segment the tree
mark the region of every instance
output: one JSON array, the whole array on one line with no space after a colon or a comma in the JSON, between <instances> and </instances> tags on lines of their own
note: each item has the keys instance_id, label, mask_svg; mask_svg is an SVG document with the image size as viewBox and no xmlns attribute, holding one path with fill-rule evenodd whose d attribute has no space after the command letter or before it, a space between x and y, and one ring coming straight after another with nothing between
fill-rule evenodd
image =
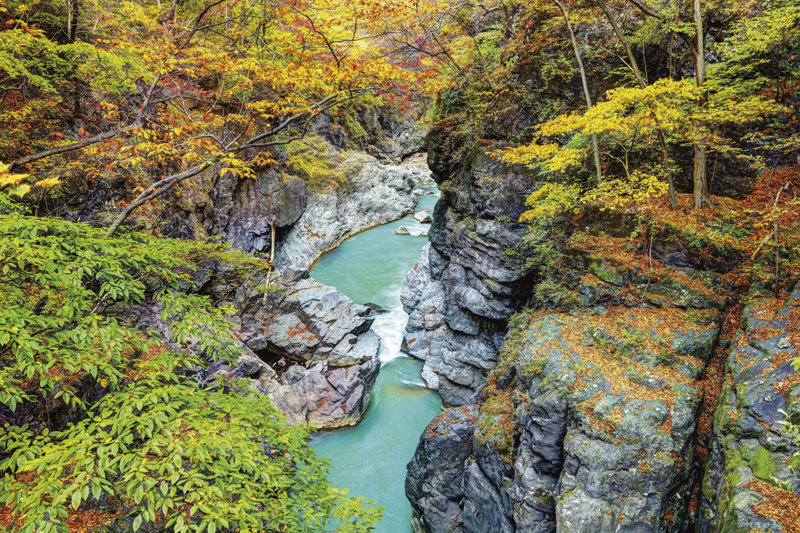
<instances>
[{"instance_id":1,"label":"tree","mask_svg":"<svg viewBox=\"0 0 800 533\"><path fill-rule=\"evenodd\" d=\"M316 117L346 103L377 104L383 94L401 96L425 77L425 71L405 69L391 57L385 36L392 17L401 16L409 6L393 7L377 0L345 5L333 1L284 3L270 0L211 1L202 3L164 5L149 3L83 6L83 20L94 19L103 23L77 31L78 41L60 44L40 30L32 29L28 19L15 18L5 33L17 41L0 50L0 70L7 72L4 95L20 99L20 108L0 113L0 122L16 125L5 143L0 143L0 155L12 168L30 173L32 182L46 175L57 165L65 176L126 175L136 190L135 199L124 208L108 232L111 236L133 210L208 168L252 178L256 170L274 163L274 149L304 137ZM67 115L63 105L72 91L65 87L73 77L88 85L79 92L84 101ZM22 129L23 117L45 108L51 109L50 118L33 133L29 125ZM75 141L57 140L66 137L56 130L65 117L79 125ZM57 68L42 69L35 49L54 53L48 60ZM34 136L37 147L28 147L18 141ZM35 109L30 102L30 95L40 98ZM86 116L78 108L99 110ZM51 132L58 142L43 142ZM60 78L52 72L65 72Z\"/></svg>"},{"instance_id":2,"label":"tree","mask_svg":"<svg viewBox=\"0 0 800 533\"><path fill-rule=\"evenodd\" d=\"M600 150L622 172L612 179L630 181L635 167L638 176L660 177L671 183L672 165L668 150L670 144L688 145L694 149L693 202L697 209L708 202L708 181L705 162L708 151L737 157L758 168L758 158L742 147L742 139L727 137L726 132L738 131L744 124L756 124L782 115L787 109L773 99L764 77L749 81L740 75L746 58L757 66L762 59L757 56L773 46L792 41L795 31L788 29L798 21L796 7L776 7L741 23L742 27L715 45L716 64L706 69L704 54L694 53L703 46L700 11L694 12L698 19L692 23L695 70L695 80L673 80L662 78L649 85L639 69L631 47L616 19L604 0L595 0L625 50L628 68L634 73L638 88L620 87L607 92L604 99L585 112L565 114L536 126L533 143L502 151L505 162L545 168L550 173L561 173L580 164L585 152L587 139L597 135L600 141ZM660 165L647 160L646 154L657 146L662 155ZM767 31L767 37L740 38L741 33ZM758 145L759 140L749 136L750 148ZM644 7L650 16L663 16Z\"/></svg>"},{"instance_id":3,"label":"tree","mask_svg":"<svg viewBox=\"0 0 800 533\"><path fill-rule=\"evenodd\" d=\"M698 116L695 128L693 186L694 209L698 209L710 205L707 174L707 140L702 132L702 119ZM695 74L697 87L700 91L698 102L698 106L702 109L706 99L703 93L702 88L706 80L705 50L704 37L702 8L700 0L693 0L693 8L696 37L696 45L692 48L695 59Z\"/></svg>"},{"instance_id":4,"label":"tree","mask_svg":"<svg viewBox=\"0 0 800 533\"><path fill-rule=\"evenodd\" d=\"M536 127L536 140L531 144L504 150L498 154L508 163L544 167L547 171L558 173L579 165L584 155L585 144L580 140L596 134L602 139L601 145L609 148L608 157L614 157L612 150L622 151L624 155L618 159L625 175L617 179L628 179L632 175L629 154L635 150L645 151L662 131L669 139L685 143L695 143L697 133L696 124L702 120L706 129L714 125L717 132L725 125L747 124L783 111L783 107L759 95L741 95L735 100L730 92L711 93L703 106L698 108L699 92L695 84L687 80L675 81L663 79L643 88L619 88L607 92L604 100L586 112L565 114ZM645 166L640 161L638 171L663 177L667 172L662 165ZM714 148L721 151L731 150L731 144L721 135L716 135ZM565 145L552 139L569 138Z\"/></svg>"},{"instance_id":5,"label":"tree","mask_svg":"<svg viewBox=\"0 0 800 533\"><path fill-rule=\"evenodd\" d=\"M563 15L569 34L571 43L581 77L582 84L584 95L588 109L592 109L592 100L588 85L586 72L574 32L569 17L569 4L561 0L553 0ZM602 182L602 170L597 135L593 133L591 137L593 150L596 175L597 182Z\"/></svg>"},{"instance_id":6,"label":"tree","mask_svg":"<svg viewBox=\"0 0 800 533\"><path fill-rule=\"evenodd\" d=\"M223 260L245 271L264 267L260 261L218 246L161 239L132 233L120 238L108 238L103 230L60 220L25 216L0 192L0 399L3 430L0 434L0 506L14 531L31 532L69 531L67 522L81 513L101 509L103 521L137 531L142 526L183 531L368 531L381 513L327 486L327 464L316 457L307 441L307 428L291 428L266 397L247 392L247 385L230 382L208 391L185 377L207 363L188 349L189 345L209 358L236 360L240 353L231 337L228 308L215 308L207 297L186 293L196 261ZM168 320L177 352L170 352L160 338L126 325L125 310L144 301L161 304L161 318Z\"/></svg>"},{"instance_id":7,"label":"tree","mask_svg":"<svg viewBox=\"0 0 800 533\"><path fill-rule=\"evenodd\" d=\"M640 88L644 89L648 84L641 72L630 45L612 12L609 9L604 0L595 0L609 21L618 39L624 48L628 61L627 65L633 73ZM664 133L661 127L657 127L656 133L658 138L659 145L662 155L662 163L666 171L671 208L676 208L676 201L674 179L671 160Z\"/></svg>"},{"instance_id":8,"label":"tree","mask_svg":"<svg viewBox=\"0 0 800 533\"><path fill-rule=\"evenodd\" d=\"M692 0L692 25L675 24L671 18L676 17L680 20L681 12L680 6L667 5L668 15L658 11L639 0L627 0L648 16L658 18L663 24L677 29L677 34L685 40L694 60L695 83L698 89L702 88L706 80L705 44L702 5L700 0ZM694 127L693 192L695 210L710 205L707 174L707 155L708 141L701 117L697 115ZM706 98L701 90L698 97L698 104L701 108ZM691 33L686 30L691 29Z\"/></svg>"}]
</instances>

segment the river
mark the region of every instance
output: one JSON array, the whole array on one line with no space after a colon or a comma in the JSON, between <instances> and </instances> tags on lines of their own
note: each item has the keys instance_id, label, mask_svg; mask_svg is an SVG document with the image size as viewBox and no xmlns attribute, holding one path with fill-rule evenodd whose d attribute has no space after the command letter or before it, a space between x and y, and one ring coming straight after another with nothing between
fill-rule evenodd
<instances>
[{"instance_id":1,"label":"river","mask_svg":"<svg viewBox=\"0 0 800 533\"><path fill-rule=\"evenodd\" d=\"M310 274L319 282L333 286L359 304L373 303L384 309L376 318L372 329L383 338L380 356L383 365L371 394L371 401L363 420L354 428L319 434L311 438L318 455L331 460L330 480L333 486L349 489L349 494L373 500L384 509L384 516L375 531L385 533L410 533L411 508L404 491L406 465L413 455L420 435L433 417L440 412L441 404L438 394L425 387L420 377L421 363L400 353L402 334L407 318L400 302L400 292L405 274L414 266L426 241L425 237L394 234L400 225L412 230L424 228L409 217L369 230L353 237L320 259ZM416 209L433 209L437 195L422 196Z\"/></svg>"}]
</instances>

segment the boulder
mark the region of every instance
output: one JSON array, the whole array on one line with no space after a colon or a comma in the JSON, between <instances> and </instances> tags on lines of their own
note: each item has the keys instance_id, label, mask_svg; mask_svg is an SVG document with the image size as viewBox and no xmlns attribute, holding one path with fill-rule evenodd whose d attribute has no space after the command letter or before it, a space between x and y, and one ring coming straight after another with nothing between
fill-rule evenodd
<instances>
[{"instance_id":1,"label":"boulder","mask_svg":"<svg viewBox=\"0 0 800 533\"><path fill-rule=\"evenodd\" d=\"M300 365L291 366L279 379L269 378L257 380L253 385L256 390L269 396L277 408L287 417L287 421L293 425L308 424L316 429L325 430L337 429L354 426L361 420L369 404L371 389L379 372L380 362L376 359L371 359L363 364L344 367L331 367L327 361L318 361L307 368Z\"/></svg>"},{"instance_id":2,"label":"boulder","mask_svg":"<svg viewBox=\"0 0 800 533\"><path fill-rule=\"evenodd\" d=\"M337 290L307 278L291 281L279 277L271 282L279 288L263 291L256 286L244 285L237 290L234 305L239 312L237 330L239 338L253 355L239 372L252 379L254 389L267 395L292 424L310 423L319 429L334 429L355 425L363 416L369 402L369 393L380 369L378 354L381 342L380 337L370 329L376 315L372 308L355 304ZM278 367L289 366L279 375L274 372L257 371L253 359L272 362ZM216 377L231 376L233 371L227 368L219 368Z\"/></svg>"},{"instance_id":3,"label":"boulder","mask_svg":"<svg viewBox=\"0 0 800 533\"><path fill-rule=\"evenodd\" d=\"M356 364L376 355L380 344L375 342L375 333L368 332L374 320L374 311L369 307L355 304L334 288L323 285L309 278L291 282L279 278L273 282L282 288L265 292L244 285L237 291L234 305L240 312L239 334L242 341L255 352L270 357L285 357L297 361L312 361L325 360L334 351L339 365Z\"/></svg>"},{"instance_id":4,"label":"boulder","mask_svg":"<svg viewBox=\"0 0 800 533\"><path fill-rule=\"evenodd\" d=\"M417 212L412 215L415 220L420 223L431 223L432 219L430 212L427 210L423 210Z\"/></svg>"}]
</instances>

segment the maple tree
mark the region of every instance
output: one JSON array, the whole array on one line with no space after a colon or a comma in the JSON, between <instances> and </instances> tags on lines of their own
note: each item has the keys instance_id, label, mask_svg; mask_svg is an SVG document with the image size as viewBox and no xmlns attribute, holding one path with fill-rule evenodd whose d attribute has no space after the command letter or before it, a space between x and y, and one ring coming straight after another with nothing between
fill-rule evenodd
<instances>
[{"instance_id":1,"label":"maple tree","mask_svg":"<svg viewBox=\"0 0 800 533\"><path fill-rule=\"evenodd\" d=\"M767 81L763 77L757 82L733 75L740 74L744 56L747 64L754 65L764 60L753 57L756 49L764 53L769 47L792 42L798 17L797 6L778 7L742 24L741 31L753 31L754 27L772 29L752 44L745 45L739 33L716 44L714 50L724 59L707 68L702 60L696 59L698 73L694 80L661 78L650 84L645 81L625 36L606 3L601 0L598 3L626 52L627 66L634 74L638 87L619 87L608 91L602 100L583 112L574 111L537 125L533 143L503 150L500 156L505 162L544 168L548 172L557 174L581 166L586 148L585 138L598 138L605 158L615 160L623 175L609 178L630 181L633 166L640 173L665 178L673 207L675 203L673 172L674 166L667 144L688 144L693 146L694 208L705 207L708 202L708 180L706 176L706 154L708 150L745 159L758 170L759 158L740 150L732 139L726 138L724 131L738 131L737 127L760 122L782 115L788 109L764 90ZM662 154L661 162L647 162L634 156L658 148ZM695 22L697 42L692 46L702 48L701 22L698 18Z\"/></svg>"},{"instance_id":2,"label":"maple tree","mask_svg":"<svg viewBox=\"0 0 800 533\"><path fill-rule=\"evenodd\" d=\"M61 178L77 175L99 178L109 173L127 177L136 185L134 198L123 207L108 232L112 236L133 210L210 168L244 177L255 177L255 170L275 163L274 149L305 137L315 118L345 103L379 103L383 95L403 96L429 75L425 68L407 69L393 54L387 34L394 18L412 19L421 6L402 2L389 4L375 0L344 5L331 1L299 2L236 0L171 5L147 2L86 6L70 15L70 37L62 42L40 27L45 8L32 14L26 5L9 3L3 9L7 17L4 44L0 51L0 70L4 71L3 100L17 102L2 107L0 122L10 126L0 140L0 156L12 170L27 170L33 183L58 169ZM65 115L77 138L69 141L57 128ZM27 119L46 109L50 110L31 123ZM73 94L76 102L72 110L65 109ZM32 147L22 142L36 139Z\"/></svg>"}]
</instances>

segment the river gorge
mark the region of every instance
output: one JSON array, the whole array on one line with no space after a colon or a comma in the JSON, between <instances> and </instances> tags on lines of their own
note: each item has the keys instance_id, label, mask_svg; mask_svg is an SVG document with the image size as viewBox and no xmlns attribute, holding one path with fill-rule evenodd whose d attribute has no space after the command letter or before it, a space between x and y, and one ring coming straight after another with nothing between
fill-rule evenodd
<instances>
[{"instance_id":1,"label":"river gorge","mask_svg":"<svg viewBox=\"0 0 800 533\"><path fill-rule=\"evenodd\" d=\"M411 216L371 229L352 237L330 252L320 258L310 273L319 282L335 287L358 304L372 304L380 308L372 329L381 336L382 344L379 354L382 367L371 393L370 404L361 422L353 428L318 434L312 441L319 455L332 460L331 480L334 486L349 489L351 495L367 497L384 508L384 516L376 531L391 533L411 531L411 507L404 493L406 465L413 455L419 436L430 421L440 410L440 399L436 392L426 388L420 377L421 363L400 353L402 332L408 318L400 303L400 293L404 277L415 264L426 241L425 237L394 233L401 225L416 233L425 229ZM429 194L421 197L416 207L417 211L432 210L438 195L432 185Z\"/></svg>"}]
</instances>

